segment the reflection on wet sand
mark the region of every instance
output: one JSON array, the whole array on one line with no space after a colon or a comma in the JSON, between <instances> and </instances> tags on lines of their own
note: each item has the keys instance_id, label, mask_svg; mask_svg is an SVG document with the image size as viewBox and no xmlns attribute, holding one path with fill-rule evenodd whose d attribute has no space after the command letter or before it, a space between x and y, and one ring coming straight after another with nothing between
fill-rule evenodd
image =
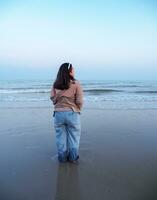
<instances>
[{"instance_id":1,"label":"reflection on wet sand","mask_svg":"<svg viewBox=\"0 0 157 200\"><path fill-rule=\"evenodd\" d=\"M58 163L57 180L56 185L56 189L55 200L66 200L64 199L73 200L81 199L81 193L80 188L79 175L78 168L79 166L75 164L69 163Z\"/></svg>"}]
</instances>

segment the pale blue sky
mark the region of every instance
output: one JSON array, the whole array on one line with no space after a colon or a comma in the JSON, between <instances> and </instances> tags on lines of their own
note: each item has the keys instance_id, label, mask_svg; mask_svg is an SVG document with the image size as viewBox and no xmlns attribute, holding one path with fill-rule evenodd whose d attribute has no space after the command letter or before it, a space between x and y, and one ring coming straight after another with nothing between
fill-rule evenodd
<instances>
[{"instance_id":1,"label":"pale blue sky","mask_svg":"<svg viewBox=\"0 0 157 200\"><path fill-rule=\"evenodd\" d=\"M53 77L62 62L70 62L74 65L77 77L81 79L144 79L156 79L157 69L157 4L155 0L114 0L106 1L100 0L88 1L84 0L75 1L69 0L65 1L35 0L0 0L0 79L33 78L40 78L45 79Z\"/></svg>"}]
</instances>

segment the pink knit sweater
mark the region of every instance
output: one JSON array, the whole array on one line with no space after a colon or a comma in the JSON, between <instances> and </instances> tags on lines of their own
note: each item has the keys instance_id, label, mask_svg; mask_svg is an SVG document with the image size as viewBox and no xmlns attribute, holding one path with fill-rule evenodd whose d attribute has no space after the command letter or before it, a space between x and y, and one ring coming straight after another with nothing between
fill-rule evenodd
<instances>
[{"instance_id":1,"label":"pink knit sweater","mask_svg":"<svg viewBox=\"0 0 157 200\"><path fill-rule=\"evenodd\" d=\"M60 90L58 89L54 89L52 86L51 93L51 97L50 97L53 102L54 106L54 111L60 111L73 110L75 112L80 112L82 108L83 104L83 90L81 85L79 81L77 80L70 82L70 86L69 89Z\"/></svg>"}]
</instances>

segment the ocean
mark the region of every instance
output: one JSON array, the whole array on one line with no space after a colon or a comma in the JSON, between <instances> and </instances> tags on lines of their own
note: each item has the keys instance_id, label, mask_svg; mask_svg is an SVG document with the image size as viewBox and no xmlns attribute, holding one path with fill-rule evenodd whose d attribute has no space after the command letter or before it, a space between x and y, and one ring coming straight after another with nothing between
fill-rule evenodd
<instances>
[{"instance_id":1,"label":"ocean","mask_svg":"<svg viewBox=\"0 0 157 200\"><path fill-rule=\"evenodd\" d=\"M157 109L157 81L134 81L96 80L79 80L83 88L84 94L84 108L111 109ZM49 98L50 96L50 91L52 86L53 80L0 80L0 108L4 108L9 107L9 108L20 107L29 107L27 108L36 107L53 107L53 105Z\"/></svg>"}]
</instances>

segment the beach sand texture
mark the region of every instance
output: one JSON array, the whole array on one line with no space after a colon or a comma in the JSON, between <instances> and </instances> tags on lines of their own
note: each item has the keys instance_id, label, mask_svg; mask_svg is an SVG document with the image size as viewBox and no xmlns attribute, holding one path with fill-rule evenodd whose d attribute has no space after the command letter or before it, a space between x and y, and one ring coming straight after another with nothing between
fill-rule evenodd
<instances>
[{"instance_id":1,"label":"beach sand texture","mask_svg":"<svg viewBox=\"0 0 157 200\"><path fill-rule=\"evenodd\" d=\"M157 110L112 110L84 109L81 115L82 129L80 144L80 159L78 165L70 163L58 163L55 140L55 135L53 125L53 114L51 108L17 108L1 109L0 116L1 120L0 133L0 200L75 200L133 200L157 200L157 194L156 190L157 182Z\"/></svg>"}]
</instances>

